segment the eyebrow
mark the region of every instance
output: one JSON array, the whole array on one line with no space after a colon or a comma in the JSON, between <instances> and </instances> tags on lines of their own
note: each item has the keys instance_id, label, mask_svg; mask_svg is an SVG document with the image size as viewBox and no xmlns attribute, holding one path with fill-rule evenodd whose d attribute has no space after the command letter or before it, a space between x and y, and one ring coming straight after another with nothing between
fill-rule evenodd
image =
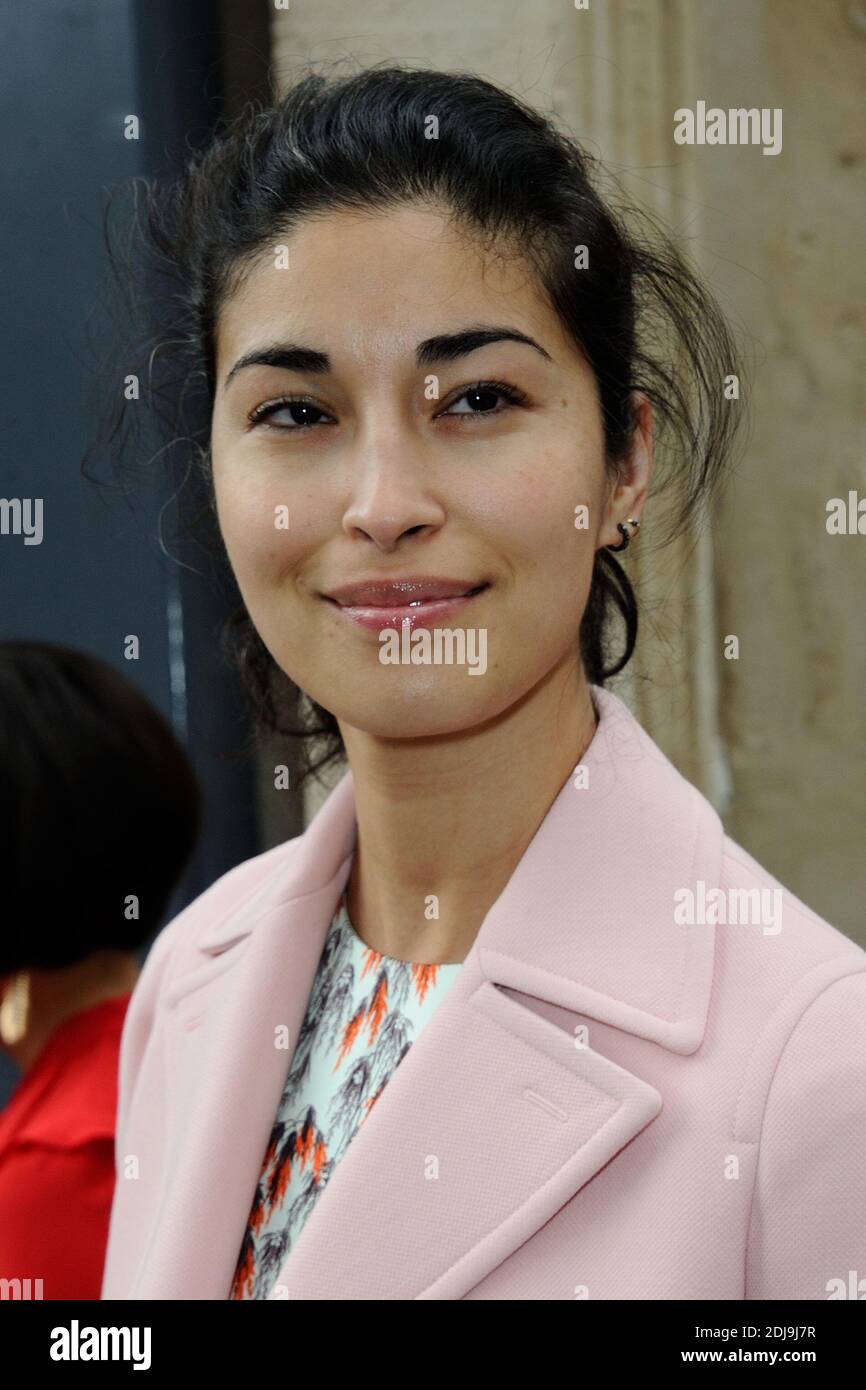
<instances>
[{"instance_id":1,"label":"eyebrow","mask_svg":"<svg viewBox=\"0 0 866 1390\"><path fill-rule=\"evenodd\" d=\"M419 343L415 353L416 366L423 367L456 360L484 346L501 341L512 341L530 346L549 361L553 361L551 355L534 339L516 329L508 327L489 327L477 326L431 337ZM331 361L328 353L291 343L279 343L251 350L239 358L228 373L224 383L225 390L237 373L249 366L264 365L307 374L328 374L331 370Z\"/></svg>"}]
</instances>

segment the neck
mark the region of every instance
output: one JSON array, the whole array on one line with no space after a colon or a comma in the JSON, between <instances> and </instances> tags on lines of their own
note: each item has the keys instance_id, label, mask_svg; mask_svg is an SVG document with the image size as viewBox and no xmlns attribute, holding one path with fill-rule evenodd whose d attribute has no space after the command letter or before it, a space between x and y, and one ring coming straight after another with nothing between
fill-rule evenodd
<instances>
[{"instance_id":1,"label":"neck","mask_svg":"<svg viewBox=\"0 0 866 1390\"><path fill-rule=\"evenodd\" d=\"M131 991L140 971L137 956L133 952L102 950L93 953L83 961L59 970L29 970L29 999L26 1032L18 1042L13 1044L0 1043L4 1051L22 1072L27 1071L59 1025L72 1015L107 999ZM12 982L8 976L4 983L6 989Z\"/></svg>"},{"instance_id":2,"label":"neck","mask_svg":"<svg viewBox=\"0 0 866 1390\"><path fill-rule=\"evenodd\" d=\"M490 907L501 893L561 788L593 738L597 722L583 668L577 662L557 669L499 717L458 735L421 739L381 739L354 728L341 726L353 777L358 836L347 889L347 911L358 935L373 949L400 959L433 964L463 961Z\"/></svg>"}]
</instances>

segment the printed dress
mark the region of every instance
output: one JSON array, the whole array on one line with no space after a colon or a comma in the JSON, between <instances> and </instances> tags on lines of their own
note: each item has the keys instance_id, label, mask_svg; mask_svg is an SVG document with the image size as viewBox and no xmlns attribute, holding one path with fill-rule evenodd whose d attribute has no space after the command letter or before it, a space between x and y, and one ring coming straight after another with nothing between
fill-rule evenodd
<instances>
[{"instance_id":1,"label":"printed dress","mask_svg":"<svg viewBox=\"0 0 866 1390\"><path fill-rule=\"evenodd\" d=\"M456 978L462 963L428 964L407 962L373 951L360 938L349 920L344 892L332 919L262 1166L229 1295L232 1300L268 1299L287 1255L335 1167L393 1073Z\"/></svg>"}]
</instances>

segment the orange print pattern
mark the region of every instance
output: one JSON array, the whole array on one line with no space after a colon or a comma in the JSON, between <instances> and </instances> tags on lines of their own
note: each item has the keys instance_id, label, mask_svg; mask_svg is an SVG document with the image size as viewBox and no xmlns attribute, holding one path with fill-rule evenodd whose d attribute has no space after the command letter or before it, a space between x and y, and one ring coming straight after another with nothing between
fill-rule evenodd
<instances>
[{"instance_id":1,"label":"orange print pattern","mask_svg":"<svg viewBox=\"0 0 866 1390\"><path fill-rule=\"evenodd\" d=\"M230 1300L267 1299L296 1239L360 1126L367 1122L395 1071L460 966L408 962L384 955L366 946L349 922L344 894L338 903L323 949L277 1112L265 1152L229 1294Z\"/></svg>"}]
</instances>

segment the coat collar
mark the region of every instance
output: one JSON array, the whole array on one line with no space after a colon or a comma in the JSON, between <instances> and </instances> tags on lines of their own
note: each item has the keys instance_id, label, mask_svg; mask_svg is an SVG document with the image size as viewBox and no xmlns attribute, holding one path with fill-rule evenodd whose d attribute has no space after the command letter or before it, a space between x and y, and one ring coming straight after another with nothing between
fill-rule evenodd
<instances>
[{"instance_id":1,"label":"coat collar","mask_svg":"<svg viewBox=\"0 0 866 1390\"><path fill-rule=\"evenodd\" d=\"M586 1047L542 1012L548 1003L609 1024L685 1056L699 1048L708 1014L713 960L713 926L674 924L674 891L701 878L711 887L719 884L724 833L714 809L676 771L617 696L591 686L599 724L578 768L588 772L588 787L566 781L501 895L489 911L453 985L393 1075L318 1198L278 1276L272 1297L292 1299L461 1298L533 1234L660 1112L664 1100L655 1087L598 1051L595 1032ZM276 865L256 893L198 935L196 967L167 985L164 1001L174 1099L160 1209L124 1297L226 1299L289 1061L272 1043L278 1024L297 1039L327 930L350 870L356 830L352 776L346 773L303 835L272 852ZM109 1272L103 1297L113 1297Z\"/></svg>"},{"instance_id":2,"label":"coat collar","mask_svg":"<svg viewBox=\"0 0 866 1390\"><path fill-rule=\"evenodd\" d=\"M589 687L600 722L576 772L585 768L588 787L577 788L574 774L565 782L505 888L483 922L473 948L485 977L648 1039L680 1054L694 1053L703 1039L711 987L715 928L711 924L676 925L673 915L673 892L702 878L708 885L719 885L724 831L715 809L672 765L618 696L596 685ZM337 899L349 875L356 830L352 773L346 772L303 835L284 848L293 849L246 907L211 926L198 940L199 950L213 955L252 932L261 913L321 891Z\"/></svg>"}]
</instances>

